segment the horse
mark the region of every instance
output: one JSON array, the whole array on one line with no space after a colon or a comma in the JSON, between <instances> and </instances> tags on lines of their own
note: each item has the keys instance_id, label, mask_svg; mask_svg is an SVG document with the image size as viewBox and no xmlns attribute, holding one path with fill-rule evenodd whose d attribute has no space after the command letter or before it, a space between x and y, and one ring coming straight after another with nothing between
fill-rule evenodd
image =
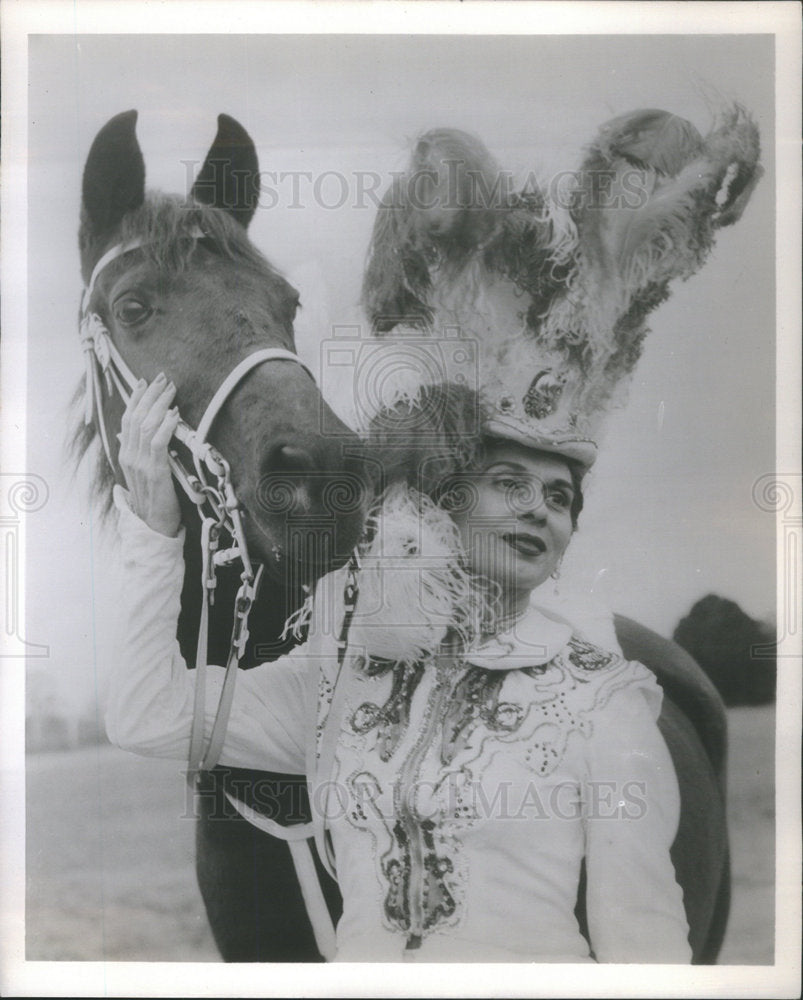
<instances>
[{"instance_id":1,"label":"horse","mask_svg":"<svg viewBox=\"0 0 803 1000\"><path fill-rule=\"evenodd\" d=\"M220 114L217 133L188 197L145 191L145 165L136 135L136 110L115 115L95 136L83 172L79 249L85 292L82 317L101 327L99 341L83 339L89 366L75 397L87 401L86 415L75 431L71 448L76 462L96 450L93 489L108 511L114 484L125 485L117 461L119 429L125 405L107 354L114 349L135 378L153 379L161 370L177 385L175 401L187 426L197 428L215 398L221 402L208 433L209 442L230 466L230 486L241 514L244 546L267 580L255 599L241 667L284 653L296 640L281 637L285 621L301 604L314 581L346 560L362 533L369 491L360 439L335 416L295 354L293 328L299 295L251 242L246 231L259 202L259 165L253 141L237 121ZM230 931L218 921L220 893L237 898L238 884L221 858L220 819L225 773L220 768L205 773L197 792L197 876L223 957L241 957L229 944ZM185 575L178 628L179 644L188 663L194 663L202 610L201 521L196 515L196 500L179 489L185 533ZM242 581L237 566L219 567L208 627L208 662L224 663L229 652L234 604ZM311 945L295 928L305 920L302 901L280 891L288 859L284 856L272 868L276 898L275 926L289 926L299 947L276 947L271 957L292 960ZM190 464L185 444L174 442L176 458ZM242 935L246 951L255 955L248 934ZM225 375L245 368L243 376L233 381ZM225 399L219 399L220 385L229 382Z\"/></svg>"}]
</instances>

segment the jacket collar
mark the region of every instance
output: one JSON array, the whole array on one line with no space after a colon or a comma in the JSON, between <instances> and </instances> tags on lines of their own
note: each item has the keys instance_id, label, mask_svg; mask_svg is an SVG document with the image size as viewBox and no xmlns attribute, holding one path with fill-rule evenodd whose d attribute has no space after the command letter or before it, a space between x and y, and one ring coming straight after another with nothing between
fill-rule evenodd
<instances>
[{"instance_id":1,"label":"jacket collar","mask_svg":"<svg viewBox=\"0 0 803 1000\"><path fill-rule=\"evenodd\" d=\"M573 632L571 626L562 620L547 614L535 605L531 603L522 617L508 630L486 641L466 653L465 661L473 665L492 670L508 670L542 665L553 659L567 644Z\"/></svg>"}]
</instances>

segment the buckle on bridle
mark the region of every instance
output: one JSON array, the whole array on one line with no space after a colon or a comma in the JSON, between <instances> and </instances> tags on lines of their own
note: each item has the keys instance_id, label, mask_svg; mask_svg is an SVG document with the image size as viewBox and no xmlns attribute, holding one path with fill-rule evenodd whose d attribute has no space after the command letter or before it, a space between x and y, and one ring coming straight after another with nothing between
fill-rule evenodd
<instances>
[{"instance_id":1,"label":"buckle on bridle","mask_svg":"<svg viewBox=\"0 0 803 1000\"><path fill-rule=\"evenodd\" d=\"M238 659L242 657L250 634L248 628L248 619L257 595L263 571L263 565L259 564L254 575L244 572L241 577L241 584L235 600L235 616L232 633L231 644L232 648L238 650Z\"/></svg>"},{"instance_id":2,"label":"buckle on bridle","mask_svg":"<svg viewBox=\"0 0 803 1000\"><path fill-rule=\"evenodd\" d=\"M218 548L221 524L213 518L207 517L202 520L201 533L202 575L202 581L206 599L210 604L214 604L214 593L217 583L214 555Z\"/></svg>"}]
</instances>

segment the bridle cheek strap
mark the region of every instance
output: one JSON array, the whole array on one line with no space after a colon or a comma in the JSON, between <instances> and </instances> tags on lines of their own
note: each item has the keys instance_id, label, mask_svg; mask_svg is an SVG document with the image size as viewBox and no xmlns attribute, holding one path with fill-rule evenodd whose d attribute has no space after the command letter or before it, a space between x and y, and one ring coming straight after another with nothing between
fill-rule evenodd
<instances>
[{"instance_id":1,"label":"bridle cheek strap","mask_svg":"<svg viewBox=\"0 0 803 1000\"><path fill-rule=\"evenodd\" d=\"M102 271L117 258L146 245L144 240L134 240L115 245L102 255L94 267L82 297L80 330L83 348L87 355L87 394L85 422L91 423L93 403L97 408L101 436L110 465L114 468L100 406L99 383L96 370L89 371L93 353L106 379L107 391L111 394L113 380L125 403L137 384L137 379L114 344L109 332L100 317L88 310L97 279ZM208 459L208 449L203 449L213 422L234 389L252 369L267 361L278 360L289 360L299 365L314 379L312 371L294 352L283 348L263 348L250 353L229 373L208 404L195 432L186 423L176 437L191 449L200 476L199 463ZM187 232L187 239L203 239L207 236L198 226Z\"/></svg>"},{"instance_id":2,"label":"bridle cheek strap","mask_svg":"<svg viewBox=\"0 0 803 1000\"><path fill-rule=\"evenodd\" d=\"M314 380L311 370L295 353L282 348L264 348L255 351L244 358L228 375L215 393L207 406L195 431L184 437L184 443L191 449L196 470L201 481L205 481L202 463L207 459L207 450L203 446L207 444L207 438L215 419L238 384L256 367L268 361L291 361L303 368Z\"/></svg>"},{"instance_id":3,"label":"bridle cheek strap","mask_svg":"<svg viewBox=\"0 0 803 1000\"><path fill-rule=\"evenodd\" d=\"M223 381L208 404L197 429L180 420L173 437L185 445L192 455L197 477L191 475L172 449L169 454L171 470L176 480L195 505L202 522L202 607L197 650L195 710L192 729L188 779L193 785L199 771L214 768L220 755L233 697L237 669L248 638L248 616L257 594L262 567L252 568L241 518L241 507L232 485L229 464L207 440L213 422L238 384L257 366L270 361L290 361L299 365L314 379L309 367L294 353L284 348L259 348L243 358ZM101 440L110 467L116 471L103 412L101 373L110 398L116 389L125 405L139 381L118 350L101 318L88 310L98 274L113 260L144 245L142 240L112 246L96 263L82 298L80 336L86 359L86 394L85 423L96 419ZM224 684L212 732L205 747L205 676L209 612L214 596L217 567L236 560L242 561L241 586L235 602L234 620ZM218 552L218 538L222 528L232 537L233 548ZM188 238L204 238L205 234L199 228L187 234ZM207 473L214 477L216 486L209 485ZM206 516L203 509L211 507L211 516Z\"/></svg>"}]
</instances>

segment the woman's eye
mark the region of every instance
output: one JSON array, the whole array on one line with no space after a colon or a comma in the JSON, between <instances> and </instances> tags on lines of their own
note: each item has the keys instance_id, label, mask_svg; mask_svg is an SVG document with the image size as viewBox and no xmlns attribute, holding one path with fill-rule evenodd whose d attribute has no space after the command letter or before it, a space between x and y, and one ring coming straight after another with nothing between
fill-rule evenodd
<instances>
[{"instance_id":1,"label":"woman's eye","mask_svg":"<svg viewBox=\"0 0 803 1000\"><path fill-rule=\"evenodd\" d=\"M124 325L130 326L138 324L148 318L152 314L152 309L137 299L131 298L125 298L114 304L114 314L116 319Z\"/></svg>"},{"instance_id":2,"label":"woman's eye","mask_svg":"<svg viewBox=\"0 0 803 1000\"><path fill-rule=\"evenodd\" d=\"M568 495L560 491L549 493L548 496L549 502L555 507L561 509L568 509L571 504L571 500Z\"/></svg>"},{"instance_id":3,"label":"woman's eye","mask_svg":"<svg viewBox=\"0 0 803 1000\"><path fill-rule=\"evenodd\" d=\"M500 477L495 480L496 485L505 490L513 490L521 485L514 478L508 477Z\"/></svg>"}]
</instances>

